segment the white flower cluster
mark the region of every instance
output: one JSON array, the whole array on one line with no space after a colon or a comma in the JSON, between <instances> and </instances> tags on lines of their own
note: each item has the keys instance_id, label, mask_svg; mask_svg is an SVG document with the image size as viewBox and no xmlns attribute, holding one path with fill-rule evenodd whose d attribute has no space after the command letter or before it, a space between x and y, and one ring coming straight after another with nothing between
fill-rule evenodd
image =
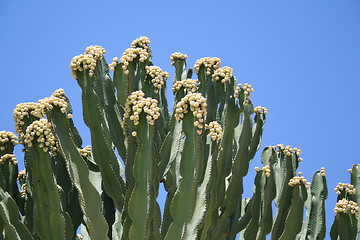
<instances>
[{"instance_id":1,"label":"white flower cluster","mask_svg":"<svg viewBox=\"0 0 360 240\"><path fill-rule=\"evenodd\" d=\"M323 167L322 166L320 172L322 176L326 176L325 168Z\"/></svg>"},{"instance_id":2,"label":"white flower cluster","mask_svg":"<svg viewBox=\"0 0 360 240\"><path fill-rule=\"evenodd\" d=\"M22 130L22 127L25 123L23 118L32 116L38 118L43 118L46 112L54 108L55 107L59 108L62 113L65 113L69 103L66 102L65 91L62 89L57 89L50 97L39 100L38 103L29 102L25 103L18 104L14 110L14 117L16 133L20 134L19 136L21 142L24 138L24 134ZM72 114L68 114L66 118L72 118Z\"/></svg>"},{"instance_id":3,"label":"white flower cluster","mask_svg":"<svg viewBox=\"0 0 360 240\"><path fill-rule=\"evenodd\" d=\"M239 83L235 89L235 95L234 93L235 98L239 98L241 91L245 92L244 93L245 99L243 103L244 105L248 104L250 97L250 93L254 91L254 90L250 84L246 83L245 83L243 87L242 84Z\"/></svg>"},{"instance_id":4,"label":"white flower cluster","mask_svg":"<svg viewBox=\"0 0 360 240\"><path fill-rule=\"evenodd\" d=\"M255 107L254 110L255 113L259 113L260 114L261 113L268 114L268 109L264 107L258 106L259 107Z\"/></svg>"},{"instance_id":5,"label":"white flower cluster","mask_svg":"<svg viewBox=\"0 0 360 240\"><path fill-rule=\"evenodd\" d=\"M146 66L146 74L150 75L152 79L151 82L155 88L153 92L158 93L159 89L163 86L166 80L167 79L169 78L169 74L165 71L163 71L160 67L154 66Z\"/></svg>"},{"instance_id":6,"label":"white flower cluster","mask_svg":"<svg viewBox=\"0 0 360 240\"><path fill-rule=\"evenodd\" d=\"M26 183L25 183L21 185L20 196L21 198L25 198L26 196L26 191L27 193L26 188Z\"/></svg>"},{"instance_id":7,"label":"white flower cluster","mask_svg":"<svg viewBox=\"0 0 360 240\"><path fill-rule=\"evenodd\" d=\"M1 156L0 160L0 164L4 164L9 161L11 163L15 165L19 164L18 163L18 162L15 155L13 154L3 154L5 155Z\"/></svg>"},{"instance_id":8,"label":"white flower cluster","mask_svg":"<svg viewBox=\"0 0 360 240\"><path fill-rule=\"evenodd\" d=\"M271 171L270 166L268 165L263 167L262 167L261 171L263 171L266 177L268 177L272 174L270 173ZM256 167L254 168L256 172L260 171L260 168L258 167Z\"/></svg>"},{"instance_id":9,"label":"white flower cluster","mask_svg":"<svg viewBox=\"0 0 360 240\"><path fill-rule=\"evenodd\" d=\"M334 189L334 190L338 196L339 195L342 193L340 192L344 190L349 194L356 194L356 189L353 184L339 182L335 188Z\"/></svg>"},{"instance_id":10,"label":"white flower cluster","mask_svg":"<svg viewBox=\"0 0 360 240\"><path fill-rule=\"evenodd\" d=\"M28 147L32 147L35 140L39 143L39 147L45 152L50 152L54 155L56 155L57 150L56 145L57 145L57 141L52 132L52 126L50 122L49 123L47 119L42 119L35 121L28 126L26 130L26 134L24 136L24 142L28 144Z\"/></svg>"},{"instance_id":11,"label":"white flower cluster","mask_svg":"<svg viewBox=\"0 0 360 240\"><path fill-rule=\"evenodd\" d=\"M0 150L2 151L6 150L5 149L4 145L10 142L14 145L18 144L17 139L18 139L16 135L13 133L9 131L0 131Z\"/></svg>"},{"instance_id":12,"label":"white flower cluster","mask_svg":"<svg viewBox=\"0 0 360 240\"><path fill-rule=\"evenodd\" d=\"M134 59L139 58L140 63L141 62L145 62L148 58L149 54L146 49L140 48L127 48L120 59L120 62L123 63L122 67L124 71L124 72L127 76L129 73L128 66ZM109 65L111 70L113 68L114 70L114 66L116 66L116 59L117 58L113 59L113 63Z\"/></svg>"},{"instance_id":13,"label":"white flower cluster","mask_svg":"<svg viewBox=\"0 0 360 240\"><path fill-rule=\"evenodd\" d=\"M92 45L88 47L87 47L84 53L85 54L87 54L92 55L95 60L100 60L102 59L104 54L106 54L106 50L102 47L97 45L94 46Z\"/></svg>"},{"instance_id":14,"label":"white flower cluster","mask_svg":"<svg viewBox=\"0 0 360 240\"><path fill-rule=\"evenodd\" d=\"M82 157L86 157L91 154L91 147L90 145L83 148L84 149L79 149L79 151Z\"/></svg>"},{"instance_id":15,"label":"white flower cluster","mask_svg":"<svg viewBox=\"0 0 360 240\"><path fill-rule=\"evenodd\" d=\"M171 65L174 65L176 60L185 60L189 57L187 55L179 52L177 52L173 53L170 57L171 62L172 61Z\"/></svg>"},{"instance_id":16,"label":"white flower cluster","mask_svg":"<svg viewBox=\"0 0 360 240\"><path fill-rule=\"evenodd\" d=\"M298 172L298 176L294 176L294 177L290 179L288 185L292 187L296 187L295 186L300 184L303 183L301 184L306 184L305 186L306 188L310 188L311 184L310 182L306 182L308 181L302 176L302 172Z\"/></svg>"},{"instance_id":17,"label":"white flower cluster","mask_svg":"<svg viewBox=\"0 0 360 240\"><path fill-rule=\"evenodd\" d=\"M115 68L119 61L118 57L114 57L111 64L109 64L109 68L111 68L108 70L112 71L115 71Z\"/></svg>"},{"instance_id":18,"label":"white flower cluster","mask_svg":"<svg viewBox=\"0 0 360 240\"><path fill-rule=\"evenodd\" d=\"M215 57L205 57L196 61L195 66L194 64L194 69L195 73L198 73L200 69L201 65L205 65L204 66L206 69L206 75L210 75L212 69L215 70L219 68L220 66L221 61L219 58Z\"/></svg>"},{"instance_id":19,"label":"white flower cluster","mask_svg":"<svg viewBox=\"0 0 360 240\"><path fill-rule=\"evenodd\" d=\"M95 45L97 46L90 46L86 48L85 53L74 57L71 61L70 66L71 71L72 69L72 76L75 80L76 78L76 71L82 71L85 69L89 69L89 75L91 78L94 74L94 72L96 65L97 60L100 60L106 52L102 47Z\"/></svg>"},{"instance_id":20,"label":"white flower cluster","mask_svg":"<svg viewBox=\"0 0 360 240\"><path fill-rule=\"evenodd\" d=\"M344 198L343 198L336 203L336 207L334 208L334 212L335 214L346 213L349 211L350 211L350 213L356 216L360 215L359 214L359 209L360 209L356 202L349 200L351 201L349 201Z\"/></svg>"},{"instance_id":21,"label":"white flower cluster","mask_svg":"<svg viewBox=\"0 0 360 240\"><path fill-rule=\"evenodd\" d=\"M13 110L14 114L14 118L15 124L16 133L19 135L20 141L22 141L24 137L24 134L22 130L22 126L25 124L24 119L26 117L30 117L31 115L37 118L40 118L44 116L38 116L39 103L28 102L26 103L22 103L17 105L15 109Z\"/></svg>"},{"instance_id":22,"label":"white flower cluster","mask_svg":"<svg viewBox=\"0 0 360 240\"><path fill-rule=\"evenodd\" d=\"M35 111L41 111L37 114L39 115L43 115L48 111L54 108L54 107L58 107L62 113L65 113L68 106L67 102L66 102L64 97L65 95L65 93L63 89L58 89L49 97L42 99L38 101L39 105L37 106L40 108Z\"/></svg>"},{"instance_id":23,"label":"white flower cluster","mask_svg":"<svg viewBox=\"0 0 360 240\"><path fill-rule=\"evenodd\" d=\"M183 87L185 88L185 91L187 94L194 93L197 91L197 85L199 81L196 79L186 79L184 80L178 81L173 84L172 90L173 92L178 91Z\"/></svg>"},{"instance_id":24,"label":"white flower cluster","mask_svg":"<svg viewBox=\"0 0 360 240\"><path fill-rule=\"evenodd\" d=\"M149 38L145 36L142 36L136 39L131 43L131 47L134 48L139 48L148 49L149 47L148 45L151 43Z\"/></svg>"},{"instance_id":25,"label":"white flower cluster","mask_svg":"<svg viewBox=\"0 0 360 240\"><path fill-rule=\"evenodd\" d=\"M226 67L219 68L216 70L212 76L212 80L213 82L218 81L221 79L221 83L225 83L230 81L230 79L233 75L233 69L230 67L224 66Z\"/></svg>"},{"instance_id":26,"label":"white flower cluster","mask_svg":"<svg viewBox=\"0 0 360 240\"><path fill-rule=\"evenodd\" d=\"M215 121L205 124L205 128L210 130L210 132L209 134L212 141L219 141L221 140L223 136L223 132L221 127L219 123Z\"/></svg>"},{"instance_id":27,"label":"white flower cluster","mask_svg":"<svg viewBox=\"0 0 360 240\"><path fill-rule=\"evenodd\" d=\"M286 156L291 156L292 153L293 155L293 153L297 155L298 156L300 156L301 152L301 150L297 148L291 148L290 145L288 145L285 147L284 148L284 144L278 144L274 147L277 147L282 150L283 150L283 151Z\"/></svg>"},{"instance_id":28,"label":"white flower cluster","mask_svg":"<svg viewBox=\"0 0 360 240\"><path fill-rule=\"evenodd\" d=\"M26 178L26 169L23 170L19 172L18 173L17 180L18 180Z\"/></svg>"},{"instance_id":29,"label":"white flower cluster","mask_svg":"<svg viewBox=\"0 0 360 240\"><path fill-rule=\"evenodd\" d=\"M184 118L184 114L186 114L190 106L190 110L193 114L197 120L194 123L194 127L195 125L198 129L196 133L201 134L204 126L204 117L205 117L207 113L206 109L207 105L206 100L202 95L201 93L190 93L183 97L176 105L175 116L176 120L180 121Z\"/></svg>"},{"instance_id":30,"label":"white flower cluster","mask_svg":"<svg viewBox=\"0 0 360 240\"><path fill-rule=\"evenodd\" d=\"M155 99L153 99L149 97L148 98L144 98L145 95L141 90L133 92L131 95L129 95L126 101L125 108L125 113L124 118L130 118L130 120L134 121L134 125L138 125L139 123L140 115L143 110L147 115L146 118L150 125L154 125L154 121L159 118L160 114L160 110L158 106L157 107L158 101Z\"/></svg>"}]
</instances>

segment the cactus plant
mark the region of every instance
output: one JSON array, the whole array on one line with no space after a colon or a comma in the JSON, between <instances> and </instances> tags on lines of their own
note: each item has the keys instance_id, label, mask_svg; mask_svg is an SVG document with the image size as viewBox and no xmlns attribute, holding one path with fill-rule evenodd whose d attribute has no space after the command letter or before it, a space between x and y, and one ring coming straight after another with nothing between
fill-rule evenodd
<instances>
[{"instance_id":1,"label":"cactus plant","mask_svg":"<svg viewBox=\"0 0 360 240\"><path fill-rule=\"evenodd\" d=\"M109 65L104 58L105 50L99 46L90 46L80 55L73 58L70 65L72 73L81 89L84 120L91 132L91 146L83 147L81 137L72 120L72 109L63 89L57 90L49 97L34 103L19 104L14 111L16 135L10 132L0 132L0 226L3 239L112 239L116 240L161 239L171 240L180 239L235 239L239 232L242 239L266 239L267 235L274 239L325 239L325 202L327 195L325 168L314 173L311 186L298 170L301 150L280 144L264 148L261 157L262 167L257 167L252 198L244 198L244 178L249 170L249 165L259 148L268 110L264 107L254 107L249 95L255 90L248 84L237 84L231 67L220 67L220 58L203 58L196 61L194 68L187 68L187 54L175 53L170 56L175 72L172 88L174 99L172 110L168 109L166 82L169 74L153 64L148 37L140 37L133 42L120 58L115 58ZM355 239L359 231L358 206L360 193L355 191L359 183L359 165L354 165L352 172L352 185L338 185L339 201L335 210L336 216L331 232L332 239ZM13 152L18 140L23 145L25 170L18 173L17 161ZM167 191L165 205L161 209L157 200L161 184ZM198 79L192 79L195 73Z\"/></svg>"}]
</instances>

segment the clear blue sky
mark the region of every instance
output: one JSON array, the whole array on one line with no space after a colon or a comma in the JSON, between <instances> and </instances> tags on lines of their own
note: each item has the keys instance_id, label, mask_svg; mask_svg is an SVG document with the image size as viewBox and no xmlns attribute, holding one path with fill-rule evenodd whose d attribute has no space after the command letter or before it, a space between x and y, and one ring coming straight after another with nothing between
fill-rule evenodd
<instances>
[{"instance_id":1,"label":"clear blue sky","mask_svg":"<svg viewBox=\"0 0 360 240\"><path fill-rule=\"evenodd\" d=\"M153 62L170 73L169 86L173 76L173 69L168 56L177 51L189 54L188 66L192 67L197 59L208 56L221 58L223 66L233 67L238 82L252 84L255 90L251 97L254 104L269 108L262 147L282 143L301 148L304 160L299 169L310 180L314 172L322 167L326 167L330 193L327 208L328 224L332 222L336 195L332 190L338 182L350 182L348 170L354 163L360 163L358 151L360 144L359 110L360 96L360 1L356 0L341 1L337 0L298 1L282 0L256 1L138 1L66 1L0 1L0 44L1 48L0 67L1 74L0 79L1 100L0 109L0 130L14 131L12 112L17 103L33 101L49 96L55 89L64 88L72 103L74 110L74 119L86 143L90 143L88 129L83 125L81 109L81 91L75 80L71 78L69 63L72 57L83 52L88 45L102 45L107 51L106 58L109 62L113 57L121 55L134 39L140 36L147 36L152 40ZM250 198L254 173L251 169L245 195ZM253 162L252 167L260 165L259 152Z\"/></svg>"}]
</instances>

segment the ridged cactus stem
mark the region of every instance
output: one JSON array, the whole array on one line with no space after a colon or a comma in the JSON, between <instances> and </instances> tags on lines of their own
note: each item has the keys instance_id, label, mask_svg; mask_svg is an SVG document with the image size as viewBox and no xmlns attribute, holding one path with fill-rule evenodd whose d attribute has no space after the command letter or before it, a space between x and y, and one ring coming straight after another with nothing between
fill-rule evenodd
<instances>
[{"instance_id":1,"label":"ridged cactus stem","mask_svg":"<svg viewBox=\"0 0 360 240\"><path fill-rule=\"evenodd\" d=\"M58 188L53 179L52 159L49 154L45 152L36 144L28 149L31 159L31 167L33 187L33 198L36 208L34 222L34 230L41 239L65 239L65 217L61 214L60 203L60 197ZM47 219L46 224L42 219Z\"/></svg>"},{"instance_id":2,"label":"ridged cactus stem","mask_svg":"<svg viewBox=\"0 0 360 240\"><path fill-rule=\"evenodd\" d=\"M58 109L54 109L48 114L53 124L54 130L56 135L59 140L60 150L67 164L70 177L79 194L79 200L81 208L85 218L85 222L91 237L95 240L106 239L107 237L108 228L104 217L101 213L102 205L100 195L92 184L89 179L89 170L86 163L80 154L78 149L73 141L73 137L70 133L69 129L69 125L66 118Z\"/></svg>"},{"instance_id":3,"label":"ridged cactus stem","mask_svg":"<svg viewBox=\"0 0 360 240\"><path fill-rule=\"evenodd\" d=\"M197 129L194 125L194 116L191 114L186 114L183 120L183 129L186 137L182 154L179 172L181 177L180 183L172 201L170 212L173 219L174 219L170 226L168 231L164 239L169 240L181 239L182 238L186 223L194 210L194 204L196 197L196 185L195 176L196 172L197 152L199 145L200 137L197 133Z\"/></svg>"},{"instance_id":4,"label":"ridged cactus stem","mask_svg":"<svg viewBox=\"0 0 360 240\"><path fill-rule=\"evenodd\" d=\"M137 126L136 131L138 140L137 153L136 151L133 167L133 174L135 182L129 201L128 208L128 214L132 221L129 234L130 239L148 239L150 235L150 223L152 220L154 212L154 199L156 198L154 188L156 177L156 160L152 152L153 150L151 144L154 137L154 127L146 122L145 116L141 116L139 125Z\"/></svg>"},{"instance_id":5,"label":"ridged cactus stem","mask_svg":"<svg viewBox=\"0 0 360 240\"><path fill-rule=\"evenodd\" d=\"M88 70L86 71L77 73L79 86L83 86L82 96L84 119L85 122L90 129L93 153L94 159L100 168L106 191L108 195L112 197L116 205L117 209L122 209L124 206L124 198L125 184L122 178L120 164L109 142L106 132L107 132L106 125L103 120L104 117L101 113L98 98L93 88L93 78L89 76Z\"/></svg>"}]
</instances>

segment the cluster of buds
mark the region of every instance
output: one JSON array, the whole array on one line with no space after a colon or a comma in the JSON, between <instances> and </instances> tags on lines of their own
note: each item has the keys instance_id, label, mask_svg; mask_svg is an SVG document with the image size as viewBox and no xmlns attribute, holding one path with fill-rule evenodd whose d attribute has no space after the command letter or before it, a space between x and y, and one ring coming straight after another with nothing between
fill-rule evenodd
<instances>
[{"instance_id":1,"label":"cluster of buds","mask_svg":"<svg viewBox=\"0 0 360 240\"><path fill-rule=\"evenodd\" d=\"M176 60L185 60L189 57L187 55L179 52L177 52L173 53L170 57L171 62L172 61L171 65L174 65Z\"/></svg>"},{"instance_id":2,"label":"cluster of buds","mask_svg":"<svg viewBox=\"0 0 360 240\"><path fill-rule=\"evenodd\" d=\"M17 165L18 163L18 162L15 155L13 154L3 154L5 155L1 156L0 160L0 164L4 164L8 162L13 163L11 164Z\"/></svg>"},{"instance_id":3,"label":"cluster of buds","mask_svg":"<svg viewBox=\"0 0 360 240\"><path fill-rule=\"evenodd\" d=\"M139 123L140 115L143 110L147 115L146 118L148 122L150 125L154 125L154 121L159 118L160 114L160 110L158 106L157 107L158 101L155 99L153 99L149 97L148 98L144 98L145 95L141 90L133 92L131 95L128 96L125 106L125 113L124 118L130 118L130 120L134 121L134 125L138 125Z\"/></svg>"},{"instance_id":4,"label":"cluster of buds","mask_svg":"<svg viewBox=\"0 0 360 240\"><path fill-rule=\"evenodd\" d=\"M322 176L326 176L325 168L323 167L322 166L320 172Z\"/></svg>"},{"instance_id":5,"label":"cluster of buds","mask_svg":"<svg viewBox=\"0 0 360 240\"><path fill-rule=\"evenodd\" d=\"M146 49L140 48L127 48L120 59L120 61L123 65L122 64L122 68L124 71L125 75L127 75L129 74L128 65L138 57L140 62L144 62L148 59L149 55L148 51ZM113 70L117 63L117 58L114 58L112 63L108 66L110 66L110 70Z\"/></svg>"},{"instance_id":6,"label":"cluster of buds","mask_svg":"<svg viewBox=\"0 0 360 240\"><path fill-rule=\"evenodd\" d=\"M60 88L60 89L55 90L55 92L51 94L51 97L54 97L62 99L65 101L66 100L65 93L64 89Z\"/></svg>"},{"instance_id":7,"label":"cluster of buds","mask_svg":"<svg viewBox=\"0 0 360 240\"><path fill-rule=\"evenodd\" d=\"M109 64L109 68L111 68L108 70L112 71L115 71L115 68L119 61L118 57L114 57L111 64Z\"/></svg>"},{"instance_id":8,"label":"cluster of buds","mask_svg":"<svg viewBox=\"0 0 360 240\"><path fill-rule=\"evenodd\" d=\"M145 36L142 36L134 40L131 44L131 48L139 48L148 49L149 47L148 45L150 44L150 40L149 38Z\"/></svg>"},{"instance_id":9,"label":"cluster of buds","mask_svg":"<svg viewBox=\"0 0 360 240\"><path fill-rule=\"evenodd\" d=\"M284 144L278 144L274 147L278 147L281 151L282 150L286 156L291 156L293 153L297 155L295 156L300 156L301 154L301 150L297 148L291 148L290 145L288 145L284 147Z\"/></svg>"},{"instance_id":10,"label":"cluster of buds","mask_svg":"<svg viewBox=\"0 0 360 240\"><path fill-rule=\"evenodd\" d=\"M336 207L334 208L334 212L335 214L346 213L349 211L350 211L350 213L356 216L360 215L359 214L359 209L360 209L356 202L349 200L351 201L349 201L344 198L343 198L336 203Z\"/></svg>"},{"instance_id":11,"label":"cluster of buds","mask_svg":"<svg viewBox=\"0 0 360 240\"><path fill-rule=\"evenodd\" d=\"M268 109L264 107L258 106L259 107L255 107L254 110L255 113L259 113L260 114L261 113L268 114Z\"/></svg>"},{"instance_id":12,"label":"cluster of buds","mask_svg":"<svg viewBox=\"0 0 360 240\"><path fill-rule=\"evenodd\" d=\"M216 70L212 76L212 80L213 82L218 81L221 79L221 83L225 83L230 81L230 79L233 75L233 69L230 67L224 66L226 67L219 68Z\"/></svg>"},{"instance_id":13,"label":"cluster of buds","mask_svg":"<svg viewBox=\"0 0 360 240\"><path fill-rule=\"evenodd\" d=\"M37 121L35 121L28 126L26 130L26 134L24 136L24 142L28 144L28 147L32 147L35 140L39 143L39 147L45 152L50 152L54 155L56 155L57 150L56 145L57 145L57 141L52 132L52 126L50 122L49 123L47 119L41 119Z\"/></svg>"},{"instance_id":14,"label":"cluster of buds","mask_svg":"<svg viewBox=\"0 0 360 240\"><path fill-rule=\"evenodd\" d=\"M52 110L55 107L59 108L62 113L65 113L68 106L68 104L65 100L64 95L65 94L63 89L59 89L55 91L50 97L42 99L38 101L39 105L38 104L39 107L40 108L35 111L41 111L36 115L43 115L48 111ZM69 118L73 117L70 114Z\"/></svg>"},{"instance_id":15,"label":"cluster of buds","mask_svg":"<svg viewBox=\"0 0 360 240\"><path fill-rule=\"evenodd\" d=\"M215 57L205 57L196 61L195 66L194 64L194 69L195 73L198 73L200 69L201 65L205 65L204 66L206 69L206 75L210 75L211 74L211 70L215 70L219 68L221 62L219 58Z\"/></svg>"},{"instance_id":16,"label":"cluster of buds","mask_svg":"<svg viewBox=\"0 0 360 240\"><path fill-rule=\"evenodd\" d=\"M159 89L163 86L166 80L167 79L169 78L169 74L165 71L163 71L160 67L154 66L146 66L146 74L150 75L152 79L151 78L151 82L155 88L153 92L158 93Z\"/></svg>"},{"instance_id":17,"label":"cluster of buds","mask_svg":"<svg viewBox=\"0 0 360 240\"><path fill-rule=\"evenodd\" d=\"M3 151L5 150L5 145L10 142L14 145L18 144L17 139L18 139L16 135L14 133L7 131L0 131L0 150Z\"/></svg>"},{"instance_id":18,"label":"cluster of buds","mask_svg":"<svg viewBox=\"0 0 360 240\"><path fill-rule=\"evenodd\" d=\"M219 141L221 140L223 136L223 132L221 127L219 123L215 121L205 124L205 128L210 130L210 132L209 134L212 141Z\"/></svg>"},{"instance_id":19,"label":"cluster of buds","mask_svg":"<svg viewBox=\"0 0 360 240\"><path fill-rule=\"evenodd\" d=\"M271 166L267 165L261 168L263 169L258 168L260 167L256 167L254 168L256 172L261 171L259 170L263 171L263 172L267 178L268 177L272 174L269 173L271 172L270 167Z\"/></svg>"},{"instance_id":20,"label":"cluster of buds","mask_svg":"<svg viewBox=\"0 0 360 240\"><path fill-rule=\"evenodd\" d=\"M26 169L23 170L18 173L17 180L25 179L26 177Z\"/></svg>"},{"instance_id":21,"label":"cluster of buds","mask_svg":"<svg viewBox=\"0 0 360 240\"><path fill-rule=\"evenodd\" d=\"M26 188L26 183L25 183L21 185L20 196L21 198L25 198L26 196L26 191L27 193Z\"/></svg>"},{"instance_id":22,"label":"cluster of buds","mask_svg":"<svg viewBox=\"0 0 360 240\"><path fill-rule=\"evenodd\" d=\"M183 80L175 82L172 88L172 90L173 92L178 91L183 87L184 87L186 93L191 94L189 93L193 93L197 91L197 85L199 81L196 79L186 79L184 80Z\"/></svg>"},{"instance_id":23,"label":"cluster of buds","mask_svg":"<svg viewBox=\"0 0 360 240\"><path fill-rule=\"evenodd\" d=\"M23 132L22 127L25 123L23 118L28 118L31 116L38 118L42 118L44 116L40 115L39 117L39 103L29 102L25 103L22 103L17 105L15 109L13 110L14 114L14 118L15 124L16 133L19 135L20 141L22 141L24 137L24 133Z\"/></svg>"},{"instance_id":24,"label":"cluster of buds","mask_svg":"<svg viewBox=\"0 0 360 240\"><path fill-rule=\"evenodd\" d=\"M87 157L91 154L91 146L87 146L82 149L79 149L79 151L81 155L81 156L86 158Z\"/></svg>"},{"instance_id":25,"label":"cluster of buds","mask_svg":"<svg viewBox=\"0 0 360 240\"><path fill-rule=\"evenodd\" d=\"M71 61L70 66L71 71L72 69L72 75L75 80L76 78L76 71L84 71L84 69L88 69L89 71L89 75L91 78L94 74L94 72L96 65L97 60L99 60L103 58L103 54L107 53L106 52L105 49L99 46L90 46L86 48L85 53L74 57Z\"/></svg>"},{"instance_id":26,"label":"cluster of buds","mask_svg":"<svg viewBox=\"0 0 360 240\"><path fill-rule=\"evenodd\" d=\"M299 185L302 183L302 184L306 184L306 188L309 188L311 184L310 182L306 182L308 181L302 176L302 172L298 172L298 176L295 176L289 180L288 185L292 187L296 187L294 186Z\"/></svg>"},{"instance_id":27,"label":"cluster of buds","mask_svg":"<svg viewBox=\"0 0 360 240\"><path fill-rule=\"evenodd\" d=\"M197 119L194 123L194 127L195 125L198 129L196 133L201 134L204 127L204 117L205 117L207 113L206 109L207 105L206 100L202 95L201 93L190 93L183 97L176 105L175 116L176 120L181 121L184 117L184 113L185 115L188 111L188 110L190 106L190 110L193 114L193 116Z\"/></svg>"},{"instance_id":28,"label":"cluster of buds","mask_svg":"<svg viewBox=\"0 0 360 240\"><path fill-rule=\"evenodd\" d=\"M92 45L88 47L87 47L84 53L85 55L89 55L94 56L92 57L96 60L100 60L102 59L104 54L106 54L106 50L102 47L97 45L94 46Z\"/></svg>"},{"instance_id":29,"label":"cluster of buds","mask_svg":"<svg viewBox=\"0 0 360 240\"><path fill-rule=\"evenodd\" d=\"M245 83L243 87L241 83L239 83L235 89L235 93L234 94L235 98L239 98L240 96L240 94L243 90L244 96L245 98L243 103L244 105L248 104L250 97L250 93L254 91L254 87L253 89L251 84Z\"/></svg>"},{"instance_id":30,"label":"cluster of buds","mask_svg":"<svg viewBox=\"0 0 360 240\"><path fill-rule=\"evenodd\" d=\"M341 191L346 190L344 191L348 193L349 194L356 194L356 187L355 189L354 185L348 183L344 183L340 182L341 183L338 183L336 187L335 186L334 190L338 196L339 195L341 194Z\"/></svg>"}]
</instances>

